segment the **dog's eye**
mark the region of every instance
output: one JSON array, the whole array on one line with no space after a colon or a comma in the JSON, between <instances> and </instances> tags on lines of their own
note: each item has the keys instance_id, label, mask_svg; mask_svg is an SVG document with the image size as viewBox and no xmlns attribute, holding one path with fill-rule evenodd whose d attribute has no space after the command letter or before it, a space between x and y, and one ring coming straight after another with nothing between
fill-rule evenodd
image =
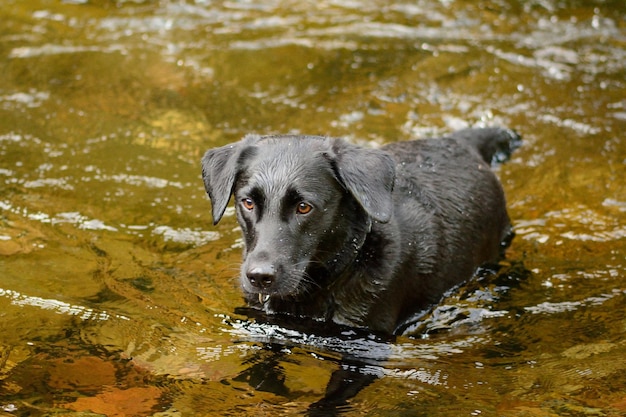
<instances>
[{"instance_id":1,"label":"dog's eye","mask_svg":"<svg viewBox=\"0 0 626 417\"><path fill-rule=\"evenodd\" d=\"M299 214L308 214L313 208L310 204L303 202L302 202L298 204L296 208L296 212Z\"/></svg>"},{"instance_id":2,"label":"dog's eye","mask_svg":"<svg viewBox=\"0 0 626 417\"><path fill-rule=\"evenodd\" d=\"M244 208L248 210L253 210L255 206L255 205L254 201L250 198L245 198L241 200L241 203Z\"/></svg>"}]
</instances>

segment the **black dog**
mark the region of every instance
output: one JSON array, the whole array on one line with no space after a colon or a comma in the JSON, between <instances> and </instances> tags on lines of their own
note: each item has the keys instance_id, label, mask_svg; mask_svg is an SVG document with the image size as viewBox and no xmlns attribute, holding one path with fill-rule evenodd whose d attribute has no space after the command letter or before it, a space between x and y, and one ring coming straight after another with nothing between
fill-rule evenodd
<instances>
[{"instance_id":1,"label":"black dog","mask_svg":"<svg viewBox=\"0 0 626 417\"><path fill-rule=\"evenodd\" d=\"M245 250L240 279L247 302L270 313L283 313L389 333L399 332L415 313L438 301L447 290L469 278L481 264L499 259L512 235L503 189L488 165L493 159L508 155L519 142L519 136L510 130L498 128L465 129L443 138L391 143L379 149L362 148L336 138L294 135L266 136L249 135L239 142L207 151L202 161L203 181L211 200L214 225L221 219L231 195L235 196L237 217L245 238Z\"/></svg>"}]
</instances>

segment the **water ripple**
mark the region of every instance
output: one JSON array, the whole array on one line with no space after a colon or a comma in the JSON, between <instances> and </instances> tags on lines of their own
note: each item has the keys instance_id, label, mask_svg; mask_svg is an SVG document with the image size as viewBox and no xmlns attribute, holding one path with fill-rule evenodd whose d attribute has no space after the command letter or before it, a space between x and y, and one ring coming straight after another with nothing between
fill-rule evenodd
<instances>
[{"instance_id":1,"label":"water ripple","mask_svg":"<svg viewBox=\"0 0 626 417\"><path fill-rule=\"evenodd\" d=\"M33 296L26 295L13 290L4 289L0 288L0 297L4 297L10 300L11 304L22 307L27 306L39 308L45 310L51 310L58 314L72 316L76 316L82 320L89 321L106 321L113 317L117 319L130 320L128 317L116 314L111 314L104 310L100 311L83 306L70 304L65 302L54 299L49 299Z\"/></svg>"}]
</instances>

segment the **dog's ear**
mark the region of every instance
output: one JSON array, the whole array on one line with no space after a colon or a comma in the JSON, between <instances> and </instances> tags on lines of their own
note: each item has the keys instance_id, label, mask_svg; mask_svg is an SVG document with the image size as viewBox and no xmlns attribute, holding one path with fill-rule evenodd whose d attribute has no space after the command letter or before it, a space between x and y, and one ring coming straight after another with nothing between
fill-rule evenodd
<instances>
[{"instance_id":1,"label":"dog's ear","mask_svg":"<svg viewBox=\"0 0 626 417\"><path fill-rule=\"evenodd\" d=\"M246 154L245 149L250 149L248 145L259 139L254 135L248 135L242 140L236 143L213 149L208 150L203 157L201 162L202 166L202 175L206 191L211 201L213 222L214 225L218 223L224 214L234 188L236 178L238 173L241 169Z\"/></svg>"},{"instance_id":2,"label":"dog's ear","mask_svg":"<svg viewBox=\"0 0 626 417\"><path fill-rule=\"evenodd\" d=\"M335 145L336 167L339 180L373 219L382 223L388 222L392 216L393 208L392 194L395 177L395 162L389 154L381 150L360 148L349 144L343 141L337 141Z\"/></svg>"}]
</instances>

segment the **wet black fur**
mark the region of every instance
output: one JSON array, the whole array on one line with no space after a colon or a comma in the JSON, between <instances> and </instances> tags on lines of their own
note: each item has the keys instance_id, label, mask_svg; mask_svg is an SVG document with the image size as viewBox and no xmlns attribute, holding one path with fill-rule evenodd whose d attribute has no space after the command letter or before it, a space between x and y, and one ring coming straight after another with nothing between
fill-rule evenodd
<instances>
[{"instance_id":1,"label":"wet black fur","mask_svg":"<svg viewBox=\"0 0 626 417\"><path fill-rule=\"evenodd\" d=\"M463 130L442 138L392 143L378 149L361 148L340 139L300 135L266 136L249 135L237 143L207 151L202 161L203 180L212 203L214 224L220 221L231 195L235 195L236 213L246 241L240 281L248 303L271 313L286 313L389 333L397 332L412 315L439 300L445 291L471 277L479 265L498 259L511 234L502 186L490 168L491 160L504 160L520 139L513 131L497 128ZM302 201L314 207L308 214L298 214L297 207ZM244 206L243 200L255 204L251 211Z\"/></svg>"}]
</instances>

